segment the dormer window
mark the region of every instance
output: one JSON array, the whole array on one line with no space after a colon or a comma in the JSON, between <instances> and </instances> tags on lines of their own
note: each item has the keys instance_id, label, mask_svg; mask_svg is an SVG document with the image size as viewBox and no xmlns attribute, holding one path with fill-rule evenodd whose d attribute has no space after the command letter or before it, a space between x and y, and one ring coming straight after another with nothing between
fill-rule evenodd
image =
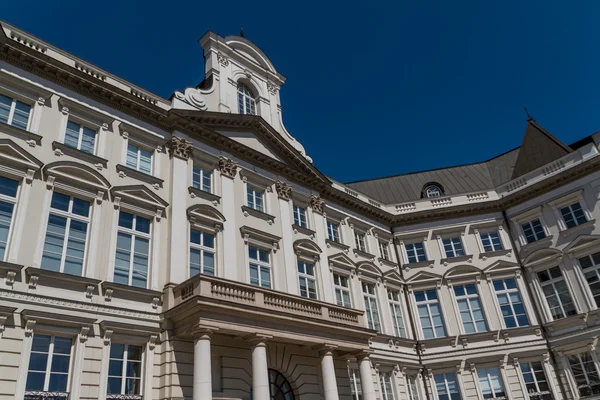
<instances>
[{"instance_id":1,"label":"dormer window","mask_svg":"<svg viewBox=\"0 0 600 400\"><path fill-rule=\"evenodd\" d=\"M431 198L440 197L444 195L444 192L442 188L439 184L433 183L429 183L424 186L421 196L423 198Z\"/></svg>"},{"instance_id":2,"label":"dormer window","mask_svg":"<svg viewBox=\"0 0 600 400\"><path fill-rule=\"evenodd\" d=\"M252 92L246 85L240 83L238 86L238 101L239 113L242 114L256 115L256 101Z\"/></svg>"}]
</instances>

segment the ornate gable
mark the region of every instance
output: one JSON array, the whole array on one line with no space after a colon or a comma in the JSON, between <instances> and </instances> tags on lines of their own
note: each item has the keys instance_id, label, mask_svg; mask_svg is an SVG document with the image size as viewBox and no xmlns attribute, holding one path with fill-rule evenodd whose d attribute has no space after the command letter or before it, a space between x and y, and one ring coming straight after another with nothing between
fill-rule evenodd
<instances>
[{"instance_id":1,"label":"ornate gable","mask_svg":"<svg viewBox=\"0 0 600 400\"><path fill-rule=\"evenodd\" d=\"M436 285L440 284L442 280L442 276L433 273L421 271L416 274L410 278L406 280L406 285L417 286L432 285Z\"/></svg>"},{"instance_id":2,"label":"ornate gable","mask_svg":"<svg viewBox=\"0 0 600 400\"><path fill-rule=\"evenodd\" d=\"M42 167L43 163L14 142L9 139L0 139L0 169L10 175L21 177L27 175L28 179L32 179L34 173Z\"/></svg>"},{"instance_id":3,"label":"ornate gable","mask_svg":"<svg viewBox=\"0 0 600 400\"><path fill-rule=\"evenodd\" d=\"M331 266L336 266L341 267L348 270L355 270L356 266L356 265L353 260L343 253L339 253L328 257L330 267Z\"/></svg>"},{"instance_id":4,"label":"ornate gable","mask_svg":"<svg viewBox=\"0 0 600 400\"><path fill-rule=\"evenodd\" d=\"M564 254L570 253L577 254L581 252L584 252L593 247L600 250L600 235L578 235L569 245L562 250Z\"/></svg>"},{"instance_id":5,"label":"ornate gable","mask_svg":"<svg viewBox=\"0 0 600 400\"><path fill-rule=\"evenodd\" d=\"M500 260L495 262L483 270L486 275L491 274L497 274L516 271L521 269L517 263Z\"/></svg>"},{"instance_id":6,"label":"ornate gable","mask_svg":"<svg viewBox=\"0 0 600 400\"><path fill-rule=\"evenodd\" d=\"M557 262L558 258L562 257L563 253L562 251L555 249L543 249L537 250L532 253L526 257L523 261L523 266L529 267L551 263Z\"/></svg>"},{"instance_id":7,"label":"ornate gable","mask_svg":"<svg viewBox=\"0 0 600 400\"><path fill-rule=\"evenodd\" d=\"M111 189L111 195L116 206L120 206L122 204L126 204L130 208L136 211L146 214L150 211L159 219L161 218L168 203L145 186L143 185L132 185L130 186L116 186Z\"/></svg>"}]
</instances>

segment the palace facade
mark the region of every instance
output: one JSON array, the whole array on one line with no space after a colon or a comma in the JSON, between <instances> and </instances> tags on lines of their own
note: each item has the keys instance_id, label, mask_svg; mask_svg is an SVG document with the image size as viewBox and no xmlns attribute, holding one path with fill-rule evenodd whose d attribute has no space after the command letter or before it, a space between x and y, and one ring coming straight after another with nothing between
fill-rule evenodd
<instances>
[{"instance_id":1,"label":"palace facade","mask_svg":"<svg viewBox=\"0 0 600 400\"><path fill-rule=\"evenodd\" d=\"M206 63L204 81L164 99L2 21L0 33L0 399L127 399L356 400L600 399L600 363L597 346L600 329L600 236L595 222L600 213L600 133L566 145L533 120L527 121L522 146L480 163L344 184L320 173L305 149L283 126L280 90L286 79L259 48L245 38L206 33L200 40Z\"/></svg>"}]
</instances>

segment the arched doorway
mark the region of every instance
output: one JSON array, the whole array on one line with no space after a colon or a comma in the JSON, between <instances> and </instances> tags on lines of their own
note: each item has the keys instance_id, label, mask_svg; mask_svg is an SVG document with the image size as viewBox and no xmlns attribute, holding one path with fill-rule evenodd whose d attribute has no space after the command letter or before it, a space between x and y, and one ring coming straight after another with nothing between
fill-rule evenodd
<instances>
[{"instance_id":1,"label":"arched doorway","mask_svg":"<svg viewBox=\"0 0 600 400\"><path fill-rule=\"evenodd\" d=\"M296 400L291 386L287 379L279 372L273 369L268 369L269 374L270 390L271 400Z\"/></svg>"}]
</instances>

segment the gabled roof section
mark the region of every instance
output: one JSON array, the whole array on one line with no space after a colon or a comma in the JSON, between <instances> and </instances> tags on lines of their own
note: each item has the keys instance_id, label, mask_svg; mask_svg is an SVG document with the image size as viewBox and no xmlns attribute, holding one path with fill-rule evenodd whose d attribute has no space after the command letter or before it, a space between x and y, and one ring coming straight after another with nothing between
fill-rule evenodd
<instances>
[{"instance_id":1,"label":"gabled roof section","mask_svg":"<svg viewBox=\"0 0 600 400\"><path fill-rule=\"evenodd\" d=\"M530 119L528 122L512 175L511 179L514 179L543 166L574 151L538 124L534 119Z\"/></svg>"}]
</instances>

